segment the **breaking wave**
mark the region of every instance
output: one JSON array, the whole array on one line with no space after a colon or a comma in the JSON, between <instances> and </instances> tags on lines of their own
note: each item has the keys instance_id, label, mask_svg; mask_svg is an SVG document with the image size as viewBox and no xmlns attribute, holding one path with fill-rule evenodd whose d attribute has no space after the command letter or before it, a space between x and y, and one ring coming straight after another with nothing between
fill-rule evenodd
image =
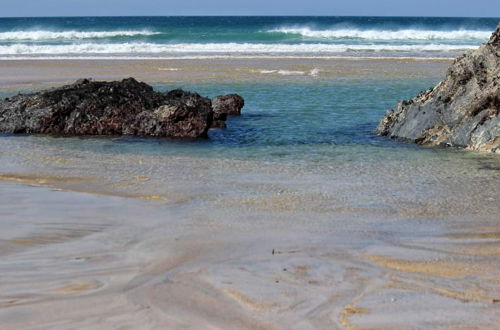
<instances>
[{"instance_id":1,"label":"breaking wave","mask_svg":"<svg viewBox=\"0 0 500 330\"><path fill-rule=\"evenodd\" d=\"M294 34L309 38L336 39L353 39L376 40L386 41L395 40L419 40L423 41L444 40L454 40L463 41L476 40L485 41L491 36L491 31L469 30L452 30L448 31L442 30L426 30L412 29L390 30L380 30L374 29L370 30L356 29L344 29L346 28L320 30L307 27L283 27L266 31L272 33Z\"/></svg>"},{"instance_id":2,"label":"breaking wave","mask_svg":"<svg viewBox=\"0 0 500 330\"><path fill-rule=\"evenodd\" d=\"M141 30L133 31L135 30L112 31L76 31L74 30L68 31L31 30L33 31L20 31L0 32L0 42L10 41L8 42L29 41L66 40L96 39L101 38L128 37L148 36L160 34L161 33L145 30Z\"/></svg>"}]
</instances>

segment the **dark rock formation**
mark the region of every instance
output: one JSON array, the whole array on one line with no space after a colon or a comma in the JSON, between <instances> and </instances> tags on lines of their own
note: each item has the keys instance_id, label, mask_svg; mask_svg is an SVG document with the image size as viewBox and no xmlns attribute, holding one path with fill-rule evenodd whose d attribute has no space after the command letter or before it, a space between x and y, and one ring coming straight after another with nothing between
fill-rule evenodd
<instances>
[{"instance_id":1,"label":"dark rock formation","mask_svg":"<svg viewBox=\"0 0 500 330\"><path fill-rule=\"evenodd\" d=\"M455 146L478 151L500 152L500 24L488 42L469 54L456 59L448 71L445 80L432 89L421 93L414 98L410 100L400 102L394 110L390 110L380 122L376 131L381 135L410 139L419 144Z\"/></svg>"},{"instance_id":2,"label":"dark rock formation","mask_svg":"<svg viewBox=\"0 0 500 330\"><path fill-rule=\"evenodd\" d=\"M212 108L214 112L214 116L213 127L226 127L225 122L228 116L235 116L241 114L241 110L244 105L244 99L240 96L236 94L228 94L230 95L219 96L212 99Z\"/></svg>"},{"instance_id":3,"label":"dark rock formation","mask_svg":"<svg viewBox=\"0 0 500 330\"><path fill-rule=\"evenodd\" d=\"M28 95L20 95L0 100L0 133L36 133L60 135L133 135L189 139L205 137L212 124L214 113L210 99L201 96L197 94L178 90L162 93L154 91L152 87L129 77L121 81L108 82L80 80L73 84Z\"/></svg>"}]
</instances>

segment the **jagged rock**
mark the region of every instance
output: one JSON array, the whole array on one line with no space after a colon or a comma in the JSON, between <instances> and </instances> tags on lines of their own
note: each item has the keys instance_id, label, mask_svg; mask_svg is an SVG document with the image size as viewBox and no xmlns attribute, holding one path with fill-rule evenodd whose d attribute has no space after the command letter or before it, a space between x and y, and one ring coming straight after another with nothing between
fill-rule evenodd
<instances>
[{"instance_id":1,"label":"jagged rock","mask_svg":"<svg viewBox=\"0 0 500 330\"><path fill-rule=\"evenodd\" d=\"M213 127L226 127L225 122L228 116L236 116L241 114L241 110L244 105L244 99L240 96L236 94L230 94L228 95L218 96L212 99L212 107L214 114Z\"/></svg>"},{"instance_id":2,"label":"jagged rock","mask_svg":"<svg viewBox=\"0 0 500 330\"><path fill-rule=\"evenodd\" d=\"M445 80L430 90L421 93L414 98L410 100L400 102L394 110L390 110L380 122L376 131L381 135L397 138L409 139L419 144L434 145L456 146L478 151L500 152L500 24L488 42L476 50L467 55L457 58L448 70Z\"/></svg>"},{"instance_id":3,"label":"jagged rock","mask_svg":"<svg viewBox=\"0 0 500 330\"><path fill-rule=\"evenodd\" d=\"M106 82L83 79L69 85L32 94L16 96L0 100L0 133L35 133L61 135L136 135L188 139L205 137L212 124L214 112L212 108L211 100L194 93L176 90L165 93L156 92L147 84L129 78L121 81Z\"/></svg>"}]
</instances>

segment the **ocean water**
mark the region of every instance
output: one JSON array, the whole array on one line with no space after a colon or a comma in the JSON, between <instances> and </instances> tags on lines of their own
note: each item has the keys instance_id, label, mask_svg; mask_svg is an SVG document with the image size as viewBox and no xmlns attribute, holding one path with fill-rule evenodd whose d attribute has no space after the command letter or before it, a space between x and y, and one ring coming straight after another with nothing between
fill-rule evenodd
<instances>
[{"instance_id":1,"label":"ocean water","mask_svg":"<svg viewBox=\"0 0 500 330\"><path fill-rule=\"evenodd\" d=\"M453 57L473 49L487 40L498 23L499 18L436 18L410 17L91 17L69 18L0 18L0 58L33 57L181 57L251 57L260 56L299 57L364 56L441 57Z\"/></svg>"}]
</instances>

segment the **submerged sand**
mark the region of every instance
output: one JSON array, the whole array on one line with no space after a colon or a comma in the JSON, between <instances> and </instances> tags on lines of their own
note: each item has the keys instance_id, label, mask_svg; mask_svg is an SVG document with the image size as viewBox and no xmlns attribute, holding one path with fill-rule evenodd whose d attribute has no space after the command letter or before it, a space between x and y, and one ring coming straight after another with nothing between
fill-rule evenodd
<instances>
[{"instance_id":1,"label":"submerged sand","mask_svg":"<svg viewBox=\"0 0 500 330\"><path fill-rule=\"evenodd\" d=\"M498 197L500 193L499 159L489 155L421 152L418 157L405 154L404 150L382 150L367 167L362 157L329 163L307 163L162 155L153 153L112 152L112 139L61 139L46 137L1 138L0 156L0 328L70 329L123 328L257 329L470 328L492 329L500 327L500 233ZM349 75L352 70L370 75L441 75L446 65L440 62L370 60L366 62L337 60L303 64L265 60L258 63L227 62L231 74L223 78L225 64L213 64L211 73L199 74L200 81L215 79L253 79L264 76L271 81L283 79L318 79L306 74L296 76L238 71L241 66L251 70L301 70L306 72L322 65L320 72ZM148 63L137 69L117 61L97 61L103 79L139 74L150 82L195 80L204 62ZM47 62L0 62L0 72L25 64L27 73L5 79L4 89L72 80L70 65ZM92 61L73 62L75 78L91 67ZM176 74L160 75L153 67L180 67ZM189 71L181 66L198 68Z\"/></svg>"}]
</instances>

